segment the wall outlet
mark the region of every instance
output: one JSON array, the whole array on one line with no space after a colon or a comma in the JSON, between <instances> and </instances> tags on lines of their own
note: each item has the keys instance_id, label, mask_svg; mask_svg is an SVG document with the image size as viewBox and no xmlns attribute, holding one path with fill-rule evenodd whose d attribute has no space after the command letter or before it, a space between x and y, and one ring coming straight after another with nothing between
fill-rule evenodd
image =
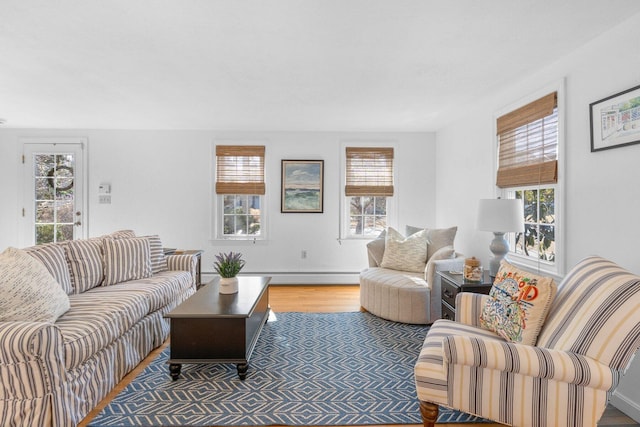
<instances>
[{"instance_id":1,"label":"wall outlet","mask_svg":"<svg viewBox=\"0 0 640 427\"><path fill-rule=\"evenodd\" d=\"M102 195L99 195L99 204L111 204L111 195L104 194L100 194Z\"/></svg>"},{"instance_id":2,"label":"wall outlet","mask_svg":"<svg viewBox=\"0 0 640 427\"><path fill-rule=\"evenodd\" d=\"M301 249L301 259L306 259L307 257L307 250L303 249L302 251Z\"/></svg>"}]
</instances>

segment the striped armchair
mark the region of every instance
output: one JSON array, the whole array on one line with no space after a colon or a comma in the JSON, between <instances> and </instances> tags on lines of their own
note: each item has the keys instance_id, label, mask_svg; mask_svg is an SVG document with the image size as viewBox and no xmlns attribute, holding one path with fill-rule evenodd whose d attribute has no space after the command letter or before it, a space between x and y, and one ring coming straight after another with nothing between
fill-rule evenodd
<instances>
[{"instance_id":1,"label":"striped armchair","mask_svg":"<svg viewBox=\"0 0 640 427\"><path fill-rule=\"evenodd\" d=\"M430 328L415 367L415 380L424 426L433 426L437 418L439 405L456 409L513 426L596 426L612 394L640 344L640 277L632 274L610 261L594 256L583 260L575 266L558 287L558 292L535 346L510 343L490 331L480 328L479 319L482 307L487 296L467 293L458 294L456 321L439 320Z\"/></svg>"}]
</instances>

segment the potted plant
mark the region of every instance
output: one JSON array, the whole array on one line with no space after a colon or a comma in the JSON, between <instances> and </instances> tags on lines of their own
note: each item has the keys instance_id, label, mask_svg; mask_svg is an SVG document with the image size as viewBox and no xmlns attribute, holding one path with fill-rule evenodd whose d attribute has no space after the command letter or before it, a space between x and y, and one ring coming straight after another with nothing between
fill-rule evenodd
<instances>
[{"instance_id":1,"label":"potted plant","mask_svg":"<svg viewBox=\"0 0 640 427\"><path fill-rule=\"evenodd\" d=\"M245 262L242 258L242 254L240 253L228 252L230 253L220 253L215 256L216 260L214 263L214 270L221 276L220 283L219 292L223 294L232 294L238 292L238 284L237 275L245 265Z\"/></svg>"}]
</instances>

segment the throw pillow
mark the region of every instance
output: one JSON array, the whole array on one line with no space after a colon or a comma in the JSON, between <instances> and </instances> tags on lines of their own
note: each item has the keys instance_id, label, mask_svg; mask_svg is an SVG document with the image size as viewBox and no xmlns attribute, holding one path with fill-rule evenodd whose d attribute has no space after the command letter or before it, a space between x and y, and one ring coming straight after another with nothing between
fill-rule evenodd
<instances>
[{"instance_id":1,"label":"throw pillow","mask_svg":"<svg viewBox=\"0 0 640 427\"><path fill-rule=\"evenodd\" d=\"M411 226L406 226L406 234L409 236L422 230L426 230L428 245L427 259L430 259L434 254L437 251L443 247L448 246L453 246L457 230L457 226L451 227L450 228L436 229L423 228Z\"/></svg>"},{"instance_id":2,"label":"throw pillow","mask_svg":"<svg viewBox=\"0 0 640 427\"><path fill-rule=\"evenodd\" d=\"M0 321L16 321L47 322L52 323L70 308L69 297L42 263L22 250L14 248L7 248L0 256Z\"/></svg>"},{"instance_id":3,"label":"throw pillow","mask_svg":"<svg viewBox=\"0 0 640 427\"><path fill-rule=\"evenodd\" d=\"M167 260L166 260L162 243L160 237L157 235L153 235L149 236L144 236L149 240L150 248L150 258L152 270L152 273L155 274L168 270Z\"/></svg>"},{"instance_id":4,"label":"throw pillow","mask_svg":"<svg viewBox=\"0 0 640 427\"><path fill-rule=\"evenodd\" d=\"M136 237L134 230L130 230L126 229L128 230L119 230L111 233L111 234L102 237L118 239L123 238L132 238Z\"/></svg>"},{"instance_id":5,"label":"throw pillow","mask_svg":"<svg viewBox=\"0 0 640 427\"><path fill-rule=\"evenodd\" d=\"M45 267L54 278L62 287L65 292L69 295L73 293L69 268L66 258L64 247L66 244L65 242L55 243L43 244L23 249L26 253L42 262Z\"/></svg>"},{"instance_id":6,"label":"throw pillow","mask_svg":"<svg viewBox=\"0 0 640 427\"><path fill-rule=\"evenodd\" d=\"M377 238L371 241L366 245L367 247L368 253L371 259L375 262L376 266L380 266L381 265L385 249L385 242L386 230L383 230Z\"/></svg>"},{"instance_id":7,"label":"throw pillow","mask_svg":"<svg viewBox=\"0 0 640 427\"><path fill-rule=\"evenodd\" d=\"M489 295L489 299L483 307L480 319L481 326L497 333L508 341L530 345L535 345L539 333L546 318L557 289L555 282L552 278L538 275L520 269L503 260Z\"/></svg>"},{"instance_id":8,"label":"throw pillow","mask_svg":"<svg viewBox=\"0 0 640 427\"><path fill-rule=\"evenodd\" d=\"M101 284L104 278L103 269L102 238L92 238L85 240L74 240L68 241L65 247L66 255L71 275L72 285L76 294L82 293Z\"/></svg>"},{"instance_id":9,"label":"throw pillow","mask_svg":"<svg viewBox=\"0 0 640 427\"><path fill-rule=\"evenodd\" d=\"M152 274L149 239L144 237L139 238L103 239L104 262L104 280L101 286L108 286L127 281L150 277Z\"/></svg>"},{"instance_id":10,"label":"throw pillow","mask_svg":"<svg viewBox=\"0 0 640 427\"><path fill-rule=\"evenodd\" d=\"M427 242L426 231L416 233L406 238L393 228L389 227L386 234L384 255L382 260L381 267L386 268L403 271L414 272L424 272L427 259Z\"/></svg>"}]
</instances>

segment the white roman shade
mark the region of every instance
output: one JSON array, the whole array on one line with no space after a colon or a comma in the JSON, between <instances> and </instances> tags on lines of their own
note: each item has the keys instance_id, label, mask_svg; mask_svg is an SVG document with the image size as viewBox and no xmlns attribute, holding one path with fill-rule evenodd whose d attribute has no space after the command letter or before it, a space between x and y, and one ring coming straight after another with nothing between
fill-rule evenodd
<instances>
[{"instance_id":1,"label":"white roman shade","mask_svg":"<svg viewBox=\"0 0 640 427\"><path fill-rule=\"evenodd\" d=\"M265 146L250 146L218 145L216 148L216 194L242 194L265 195L264 168Z\"/></svg>"},{"instance_id":2,"label":"white roman shade","mask_svg":"<svg viewBox=\"0 0 640 427\"><path fill-rule=\"evenodd\" d=\"M346 179L345 196L393 196L394 191L393 178L393 163L394 151L392 147L346 147Z\"/></svg>"}]
</instances>

